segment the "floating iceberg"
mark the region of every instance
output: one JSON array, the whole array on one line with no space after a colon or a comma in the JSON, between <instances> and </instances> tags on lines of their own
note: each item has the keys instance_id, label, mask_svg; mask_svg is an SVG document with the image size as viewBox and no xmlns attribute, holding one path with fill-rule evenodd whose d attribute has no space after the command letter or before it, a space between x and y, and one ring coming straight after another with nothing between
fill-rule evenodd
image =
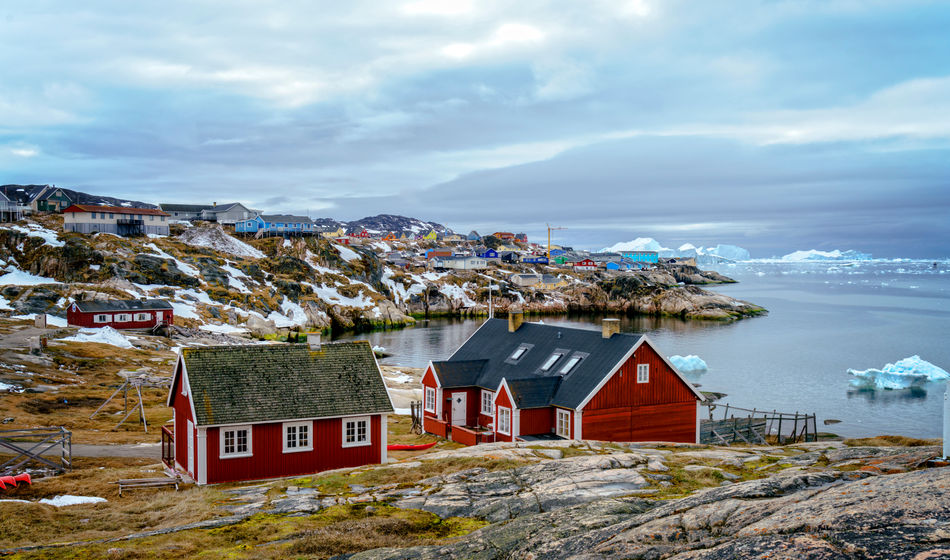
<instances>
[{"instance_id":1,"label":"floating iceberg","mask_svg":"<svg viewBox=\"0 0 950 560\"><path fill-rule=\"evenodd\" d=\"M723 244L719 244L715 247L705 249L706 254L733 261L747 261L751 259L750 252L746 249L733 245Z\"/></svg>"},{"instance_id":2,"label":"floating iceberg","mask_svg":"<svg viewBox=\"0 0 950 560\"><path fill-rule=\"evenodd\" d=\"M855 387L897 390L910 388L928 382L950 380L950 373L914 355L914 356L900 360L893 364L889 363L885 365L883 369L874 369L860 370L848 369L848 373L856 377L850 381Z\"/></svg>"},{"instance_id":3,"label":"floating iceberg","mask_svg":"<svg viewBox=\"0 0 950 560\"><path fill-rule=\"evenodd\" d=\"M841 250L825 251L813 250L801 250L785 255L780 259L783 261L795 262L812 261L864 261L872 259L872 255L853 250L839 251Z\"/></svg>"},{"instance_id":4,"label":"floating iceberg","mask_svg":"<svg viewBox=\"0 0 950 560\"><path fill-rule=\"evenodd\" d=\"M708 369L705 361L695 355L679 356L681 355L676 355L669 357L670 362L681 372L698 372L705 371Z\"/></svg>"}]
</instances>

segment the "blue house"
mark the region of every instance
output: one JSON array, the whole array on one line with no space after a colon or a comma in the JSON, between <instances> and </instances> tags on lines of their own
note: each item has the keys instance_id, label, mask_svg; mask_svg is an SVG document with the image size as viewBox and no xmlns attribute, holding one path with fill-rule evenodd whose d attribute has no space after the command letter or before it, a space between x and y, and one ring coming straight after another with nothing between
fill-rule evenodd
<instances>
[{"instance_id":1,"label":"blue house","mask_svg":"<svg viewBox=\"0 0 950 560\"><path fill-rule=\"evenodd\" d=\"M566 253L566 251L562 249L551 249L550 252L550 256L553 257L562 255Z\"/></svg>"},{"instance_id":2,"label":"blue house","mask_svg":"<svg viewBox=\"0 0 950 560\"><path fill-rule=\"evenodd\" d=\"M524 263L529 264L549 264L549 259L545 256L525 256L520 260Z\"/></svg>"},{"instance_id":3,"label":"blue house","mask_svg":"<svg viewBox=\"0 0 950 560\"><path fill-rule=\"evenodd\" d=\"M498 252L493 249L488 249L484 251L477 253L477 256L488 259L495 259L499 258Z\"/></svg>"},{"instance_id":4,"label":"blue house","mask_svg":"<svg viewBox=\"0 0 950 560\"><path fill-rule=\"evenodd\" d=\"M285 215L258 215L254 218L249 220L242 220L235 223L235 233L255 233L262 231L268 234L281 235L312 235L316 229L314 222L308 217Z\"/></svg>"},{"instance_id":5,"label":"blue house","mask_svg":"<svg viewBox=\"0 0 950 560\"><path fill-rule=\"evenodd\" d=\"M621 253L623 258L629 259L634 262L651 263L658 263L658 253L655 251L624 251Z\"/></svg>"}]
</instances>

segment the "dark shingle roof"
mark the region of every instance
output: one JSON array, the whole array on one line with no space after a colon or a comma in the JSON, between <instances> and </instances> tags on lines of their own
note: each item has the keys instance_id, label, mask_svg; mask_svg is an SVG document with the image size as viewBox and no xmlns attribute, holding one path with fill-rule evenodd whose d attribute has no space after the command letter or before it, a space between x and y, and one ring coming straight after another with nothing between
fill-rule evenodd
<instances>
[{"instance_id":1,"label":"dark shingle roof","mask_svg":"<svg viewBox=\"0 0 950 560\"><path fill-rule=\"evenodd\" d=\"M261 215L260 217L267 223L313 223L312 219L303 216L283 215Z\"/></svg>"},{"instance_id":2,"label":"dark shingle roof","mask_svg":"<svg viewBox=\"0 0 950 560\"><path fill-rule=\"evenodd\" d=\"M564 375L554 389L542 383L522 387L522 398L533 403L542 398L545 390L552 389L547 404L575 409L640 340L640 335L618 333L607 339L603 338L600 330L590 330L535 323L525 323L514 333L508 332L508 322L502 319L489 319L446 361L436 366L437 372L448 362L483 360L487 362L479 372L466 380L452 380L460 386L475 386L491 390L497 389L503 377L510 385L517 380L548 377L560 377L559 370L576 352L584 357L568 374ZM556 351L564 354L546 373L539 370L545 361ZM514 364L508 359L520 345L530 345L530 349Z\"/></svg>"},{"instance_id":3,"label":"dark shingle roof","mask_svg":"<svg viewBox=\"0 0 950 560\"><path fill-rule=\"evenodd\" d=\"M443 388L450 388L468 386L472 386L471 380L480 375L484 366L489 362L486 360L473 360L471 361L453 361L433 362L433 366L437 373L441 384Z\"/></svg>"},{"instance_id":4,"label":"dark shingle roof","mask_svg":"<svg viewBox=\"0 0 950 560\"><path fill-rule=\"evenodd\" d=\"M508 387L518 409L523 409L545 407L550 406L551 400L560 384L561 380L560 376L552 377L539 377L533 378L517 379L507 382Z\"/></svg>"},{"instance_id":5,"label":"dark shingle roof","mask_svg":"<svg viewBox=\"0 0 950 560\"><path fill-rule=\"evenodd\" d=\"M160 299L150 299L146 300L102 300L80 301L75 302L80 311L85 312L135 311L136 310L169 310L174 307L168 302Z\"/></svg>"},{"instance_id":6,"label":"dark shingle roof","mask_svg":"<svg viewBox=\"0 0 950 560\"><path fill-rule=\"evenodd\" d=\"M394 412L388 394L368 341L325 343L315 352L304 344L230 346L182 349L198 425L249 423Z\"/></svg>"}]
</instances>

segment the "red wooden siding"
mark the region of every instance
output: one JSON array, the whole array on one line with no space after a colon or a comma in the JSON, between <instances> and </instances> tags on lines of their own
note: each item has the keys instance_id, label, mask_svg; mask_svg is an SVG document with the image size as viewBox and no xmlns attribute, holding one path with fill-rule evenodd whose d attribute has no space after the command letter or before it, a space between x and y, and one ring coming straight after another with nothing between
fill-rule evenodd
<instances>
[{"instance_id":1,"label":"red wooden siding","mask_svg":"<svg viewBox=\"0 0 950 560\"><path fill-rule=\"evenodd\" d=\"M69 325L91 328L97 328L108 326L117 329L144 329L153 327L157 324L156 315L157 310L162 312L162 322L169 324L174 324L173 309L128 311L90 312L74 311L74 306L72 305L67 308L67 321ZM128 314L133 317L139 313L149 313L150 319L146 321L135 321L117 322L112 320L116 315L121 313ZM110 321L105 323L95 323L94 317L101 314L110 315Z\"/></svg>"},{"instance_id":2,"label":"red wooden siding","mask_svg":"<svg viewBox=\"0 0 950 560\"><path fill-rule=\"evenodd\" d=\"M650 346L643 343L621 368L584 407L585 416L587 411L632 406L679 402L695 403L696 396L676 375ZM636 365L644 363L650 364L649 383L636 383ZM588 437L585 431L584 438Z\"/></svg>"},{"instance_id":3,"label":"red wooden siding","mask_svg":"<svg viewBox=\"0 0 950 560\"><path fill-rule=\"evenodd\" d=\"M495 394L495 411L494 418L495 440L508 442L512 441L512 436L507 435L497 432L498 424L498 408L501 407L509 408L511 411L511 422L510 431L514 431L515 423L515 411L510 398L505 388L501 387Z\"/></svg>"},{"instance_id":4,"label":"red wooden siding","mask_svg":"<svg viewBox=\"0 0 950 560\"><path fill-rule=\"evenodd\" d=\"M429 412L425 408L426 404L425 397L425 387L429 387L436 390L436 411L438 410L438 388L435 376L430 366L426 371L421 381L423 387L423 413L424 417L428 417L437 418L437 412ZM429 433L435 433L434 431ZM444 432L442 435L444 438Z\"/></svg>"},{"instance_id":5,"label":"red wooden siding","mask_svg":"<svg viewBox=\"0 0 950 560\"><path fill-rule=\"evenodd\" d=\"M283 453L283 434L282 423L255 424L252 428L251 442L253 457L223 459L219 458L220 428L208 428L207 433L207 483L215 483L311 474L325 470L378 463L380 459L381 429L381 415L371 415L371 445L342 448L342 419L313 420L313 434L314 450L307 452Z\"/></svg>"},{"instance_id":6,"label":"red wooden siding","mask_svg":"<svg viewBox=\"0 0 950 560\"><path fill-rule=\"evenodd\" d=\"M475 426L478 421L479 412L481 404L481 389L472 387L466 388L444 389L442 398L446 399L450 398L457 393L466 393L466 417L463 425L468 426ZM448 399L443 404L445 414L448 421L452 424L451 411L451 403Z\"/></svg>"},{"instance_id":7,"label":"red wooden siding","mask_svg":"<svg viewBox=\"0 0 950 560\"><path fill-rule=\"evenodd\" d=\"M583 438L593 440L616 441L665 441L687 443L693 443L696 439L696 406L694 402L676 403L584 411L582 419Z\"/></svg>"},{"instance_id":8,"label":"red wooden siding","mask_svg":"<svg viewBox=\"0 0 950 560\"><path fill-rule=\"evenodd\" d=\"M446 437L446 423L439 421L434 416L428 415L423 418L423 427L425 432L436 435L440 437Z\"/></svg>"},{"instance_id":9,"label":"red wooden siding","mask_svg":"<svg viewBox=\"0 0 950 560\"><path fill-rule=\"evenodd\" d=\"M190 399L190 395L186 397L181 394L181 386L184 381L180 375L181 364L176 365L176 372L175 377L178 381L169 389L173 391L172 404L174 412L175 462L187 471L188 465L187 432L188 420L194 421L191 414ZM197 434L195 434L195 460L197 464Z\"/></svg>"},{"instance_id":10,"label":"red wooden siding","mask_svg":"<svg viewBox=\"0 0 950 560\"><path fill-rule=\"evenodd\" d=\"M521 410L520 415L519 435L533 435L550 433L554 431L553 417L555 413L553 407L540 408Z\"/></svg>"}]
</instances>

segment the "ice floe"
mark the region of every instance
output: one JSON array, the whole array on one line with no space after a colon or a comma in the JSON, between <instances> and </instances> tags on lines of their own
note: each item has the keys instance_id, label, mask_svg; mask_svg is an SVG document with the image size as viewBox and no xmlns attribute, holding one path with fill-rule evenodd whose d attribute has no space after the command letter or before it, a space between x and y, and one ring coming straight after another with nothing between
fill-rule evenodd
<instances>
[{"instance_id":1,"label":"ice floe","mask_svg":"<svg viewBox=\"0 0 950 560\"><path fill-rule=\"evenodd\" d=\"M950 373L935 365L922 359L918 354L886 365L881 369L870 368L865 370L848 369L848 373L856 377L850 381L853 386L865 388L899 390L908 388L929 382L950 380Z\"/></svg>"},{"instance_id":2,"label":"ice floe","mask_svg":"<svg viewBox=\"0 0 950 560\"><path fill-rule=\"evenodd\" d=\"M669 357L669 361L681 372L697 372L706 371L708 368L706 362L697 356L695 355L687 355L685 356L675 355Z\"/></svg>"}]
</instances>

